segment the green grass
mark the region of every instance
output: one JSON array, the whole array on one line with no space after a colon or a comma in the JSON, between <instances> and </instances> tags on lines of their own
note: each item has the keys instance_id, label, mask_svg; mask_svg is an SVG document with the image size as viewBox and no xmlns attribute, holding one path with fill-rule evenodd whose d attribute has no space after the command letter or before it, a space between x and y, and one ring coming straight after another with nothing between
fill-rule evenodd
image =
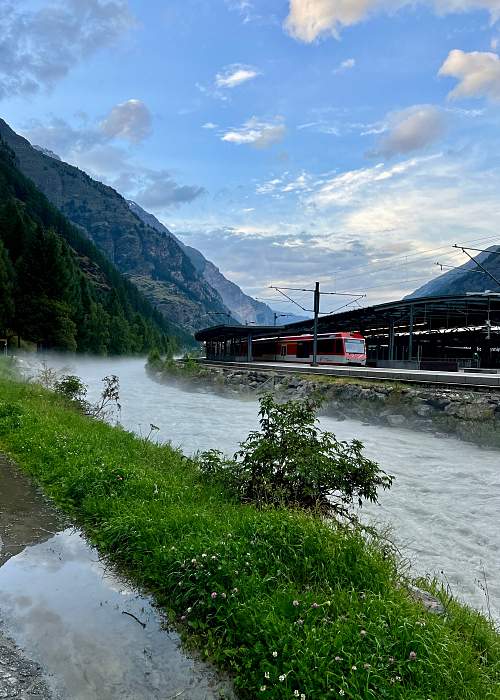
<instances>
[{"instance_id":1,"label":"green grass","mask_svg":"<svg viewBox=\"0 0 500 700\"><path fill-rule=\"evenodd\" d=\"M383 698L413 700L478 699L500 698L500 643L492 624L471 609L449 601L450 619L427 615L399 589L397 563L387 542L337 528L306 513L241 506L213 486L202 484L195 465L169 446L154 445L120 429L87 418L41 387L4 380L0 382L0 447L45 485L46 491L82 526L91 542L122 564L167 607L187 640L231 672L243 698L290 699L304 695L306 700Z\"/></svg>"}]
</instances>

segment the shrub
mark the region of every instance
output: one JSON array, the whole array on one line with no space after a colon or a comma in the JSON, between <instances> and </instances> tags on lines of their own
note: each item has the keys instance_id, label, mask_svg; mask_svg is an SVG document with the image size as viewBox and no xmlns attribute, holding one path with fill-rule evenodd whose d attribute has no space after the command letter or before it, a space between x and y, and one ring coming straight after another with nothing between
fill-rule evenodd
<instances>
[{"instance_id":1,"label":"shrub","mask_svg":"<svg viewBox=\"0 0 500 700\"><path fill-rule=\"evenodd\" d=\"M88 388L77 375L64 375L60 380L55 383L54 388L57 394L59 394L73 403L77 404L82 410L86 411L90 407L85 397L86 397Z\"/></svg>"},{"instance_id":2,"label":"shrub","mask_svg":"<svg viewBox=\"0 0 500 700\"><path fill-rule=\"evenodd\" d=\"M358 441L338 441L333 433L323 432L316 427L316 409L319 403L309 400L291 401L278 405L271 394L267 393L261 397L259 410L261 430L250 433L231 460L215 450L202 453L200 461L200 470L207 476L221 480L227 488L234 491L241 501L280 504L314 509L318 508L322 513L353 518L348 509L356 501L361 505L363 500L377 502L377 488L390 489L394 478L379 469L377 464L362 455L362 443Z\"/></svg>"}]
</instances>

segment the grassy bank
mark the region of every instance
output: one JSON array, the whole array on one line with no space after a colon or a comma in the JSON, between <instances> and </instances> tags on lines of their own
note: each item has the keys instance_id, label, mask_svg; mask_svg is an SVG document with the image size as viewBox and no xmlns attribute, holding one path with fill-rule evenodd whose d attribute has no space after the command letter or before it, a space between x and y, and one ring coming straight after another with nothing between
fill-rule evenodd
<instances>
[{"instance_id":1,"label":"grassy bank","mask_svg":"<svg viewBox=\"0 0 500 700\"><path fill-rule=\"evenodd\" d=\"M340 530L303 513L236 505L228 494L202 484L195 466L168 446L158 446L80 414L61 399L39 387L9 381L5 373L0 381L0 447L43 483L48 493L80 522L91 541L130 569L138 583L149 587L169 610L191 641L231 670L243 697L315 700L337 698L400 698L418 700L500 698L500 644L491 624L476 612L447 600L451 617L440 618L425 613L396 586L399 579L396 562L387 543Z\"/></svg>"}]
</instances>

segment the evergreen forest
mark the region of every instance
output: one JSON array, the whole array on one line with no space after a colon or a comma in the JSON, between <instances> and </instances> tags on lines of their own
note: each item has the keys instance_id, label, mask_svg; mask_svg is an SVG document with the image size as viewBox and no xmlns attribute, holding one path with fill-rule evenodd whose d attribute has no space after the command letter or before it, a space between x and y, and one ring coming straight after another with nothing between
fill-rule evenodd
<instances>
[{"instance_id":1,"label":"evergreen forest","mask_svg":"<svg viewBox=\"0 0 500 700\"><path fill-rule=\"evenodd\" d=\"M169 322L117 269L45 196L18 168L16 155L5 142L0 141L0 334L11 343L25 341L36 344L38 348L108 355L146 354L155 348L162 353L170 354L182 345L190 345L194 341L189 335Z\"/></svg>"}]
</instances>

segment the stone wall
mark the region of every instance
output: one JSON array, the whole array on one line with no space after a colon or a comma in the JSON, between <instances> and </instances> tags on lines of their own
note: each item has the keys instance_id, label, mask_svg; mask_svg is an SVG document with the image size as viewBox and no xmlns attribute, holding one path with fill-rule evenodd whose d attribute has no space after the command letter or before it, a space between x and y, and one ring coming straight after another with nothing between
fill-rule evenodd
<instances>
[{"instance_id":1,"label":"stone wall","mask_svg":"<svg viewBox=\"0 0 500 700\"><path fill-rule=\"evenodd\" d=\"M479 445L500 448L500 390L488 387L463 390L429 385L406 386L395 382L379 382L311 375L295 376L272 370L267 371L204 365L198 372L184 373L182 360L177 365L179 372L176 376L150 370L150 374L159 381L173 383L191 391L208 391L234 398L257 398L261 392L272 391L282 401L306 398L321 397L324 401L318 413L328 415L340 421L347 419L397 428L407 428L444 437L455 434L462 439Z\"/></svg>"}]
</instances>

